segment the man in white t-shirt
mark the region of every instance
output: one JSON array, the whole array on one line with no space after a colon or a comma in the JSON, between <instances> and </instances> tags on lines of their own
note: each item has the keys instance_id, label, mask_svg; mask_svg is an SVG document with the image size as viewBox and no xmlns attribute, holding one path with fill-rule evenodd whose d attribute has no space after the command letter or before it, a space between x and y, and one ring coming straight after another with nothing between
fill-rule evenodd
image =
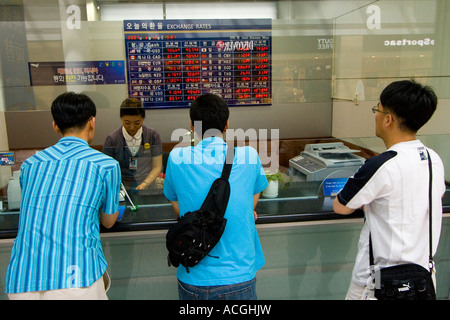
<instances>
[{"instance_id":1,"label":"man in white t-shirt","mask_svg":"<svg viewBox=\"0 0 450 320\"><path fill-rule=\"evenodd\" d=\"M437 97L431 88L410 80L404 80L391 83L381 92L379 104L371 109L375 114L376 134L385 144L387 151L368 160L348 182L334 200L333 207L337 214L349 214L359 208L363 208L366 220L360 236L357 255L351 282L346 299L367 299L373 297L373 290L369 290L370 275L369 262L369 233L371 234L375 265L380 268L407 263L416 263L428 269L429 248L428 207L429 172L427 150L431 156L433 173L432 186L432 238L433 242L432 255L436 252L440 236L442 217L442 197L445 191L445 183L443 163L437 153L423 145L416 137L417 131L432 117L437 105Z\"/></svg>"}]
</instances>

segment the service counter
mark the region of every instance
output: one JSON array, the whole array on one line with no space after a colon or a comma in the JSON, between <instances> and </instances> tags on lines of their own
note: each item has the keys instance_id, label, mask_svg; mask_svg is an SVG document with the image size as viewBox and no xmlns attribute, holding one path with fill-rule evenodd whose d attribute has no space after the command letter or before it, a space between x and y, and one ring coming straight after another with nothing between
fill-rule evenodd
<instances>
[{"instance_id":1,"label":"service counter","mask_svg":"<svg viewBox=\"0 0 450 320\"><path fill-rule=\"evenodd\" d=\"M292 182L287 179L279 186L278 196L274 198L267 198L261 196L256 208L258 216L256 224L278 223L346 219L364 216L363 212L359 210L351 215L345 216L335 214L332 209L333 196L324 196L323 181L310 181ZM135 190L127 190L130 197L138 209L132 212L129 202L121 202L120 206L126 206L121 217L111 229L102 228L101 232L105 233L131 231L161 230L166 229L177 220L169 202L162 193L162 189L139 191ZM280 140L279 156L281 170L285 173L289 166L289 159L299 154L307 143L314 143L323 142L322 138L315 140ZM0 211L0 238L14 238L17 232L19 217L19 209L9 210L6 201L3 201L3 211ZM443 201L443 213L450 213L450 186L448 186ZM350 148L359 148L364 158L368 158L376 154L369 150L353 145L349 145ZM166 147L165 154L166 158L169 151ZM6 195L0 195L4 200Z\"/></svg>"}]
</instances>

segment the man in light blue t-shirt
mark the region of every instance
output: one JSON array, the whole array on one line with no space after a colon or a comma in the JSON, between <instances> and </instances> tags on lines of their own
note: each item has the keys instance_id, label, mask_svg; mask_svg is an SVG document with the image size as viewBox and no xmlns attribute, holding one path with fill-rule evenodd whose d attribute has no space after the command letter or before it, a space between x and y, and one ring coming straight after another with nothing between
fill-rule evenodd
<instances>
[{"instance_id":1,"label":"man in light blue t-shirt","mask_svg":"<svg viewBox=\"0 0 450 320\"><path fill-rule=\"evenodd\" d=\"M250 147L237 147L229 180L231 192L225 216L227 223L225 230L219 242L207 256L187 272L185 267L180 266L177 271L179 298L184 299L256 299L255 275L265 262L255 224L256 215L254 210L261 191L268 185L257 151ZM177 148L173 149L168 160L164 188L164 194L171 202L175 212L181 216L190 211L199 210L214 180L220 177L226 156L227 146L222 137L229 124L228 120L229 112L228 107L224 100L214 94L205 94L193 102L190 110L191 128L197 130L197 123L201 122L201 134L203 138L195 147Z\"/></svg>"}]
</instances>

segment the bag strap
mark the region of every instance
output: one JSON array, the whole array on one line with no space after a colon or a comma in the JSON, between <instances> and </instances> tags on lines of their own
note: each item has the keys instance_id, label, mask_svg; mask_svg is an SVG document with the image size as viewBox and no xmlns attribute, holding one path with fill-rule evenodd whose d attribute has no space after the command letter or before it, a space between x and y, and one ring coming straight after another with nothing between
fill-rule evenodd
<instances>
[{"instance_id":1,"label":"bag strap","mask_svg":"<svg viewBox=\"0 0 450 320\"><path fill-rule=\"evenodd\" d=\"M231 148L227 146L227 150L226 157L222 172L221 178L227 180L228 180L231 170L234 159L234 148Z\"/></svg>"},{"instance_id":2,"label":"bag strap","mask_svg":"<svg viewBox=\"0 0 450 320\"><path fill-rule=\"evenodd\" d=\"M432 253L432 164L430 155L428 149L427 152L428 159L429 177L429 188L428 192L429 204L429 267L430 273L431 273L434 267L434 265ZM374 266L374 261L373 250L372 246L371 233L369 233L369 252L370 266Z\"/></svg>"},{"instance_id":3,"label":"bag strap","mask_svg":"<svg viewBox=\"0 0 450 320\"><path fill-rule=\"evenodd\" d=\"M227 146L226 156L224 164L222 171L221 177L216 179L212 184L204 201L200 209L201 210L206 210L212 206L216 205L215 206L223 217L228 203L229 197L229 192L227 197L226 192L223 188L227 189L227 187L229 191L229 182L227 185L223 184L219 184L219 180L226 180L227 182L232 168L234 157L234 148L230 148ZM225 198L220 199L215 195L221 195L225 197ZM220 205L223 208L219 208Z\"/></svg>"},{"instance_id":4,"label":"bag strap","mask_svg":"<svg viewBox=\"0 0 450 320\"><path fill-rule=\"evenodd\" d=\"M432 181L433 177L432 172L432 164L430 155L428 149L427 151L428 160L429 174L429 225L429 265L430 273L431 273L434 267L433 257L432 252Z\"/></svg>"},{"instance_id":5,"label":"bag strap","mask_svg":"<svg viewBox=\"0 0 450 320\"><path fill-rule=\"evenodd\" d=\"M369 252L370 266L374 266L374 261L373 250L372 245L371 234L369 231Z\"/></svg>"}]
</instances>

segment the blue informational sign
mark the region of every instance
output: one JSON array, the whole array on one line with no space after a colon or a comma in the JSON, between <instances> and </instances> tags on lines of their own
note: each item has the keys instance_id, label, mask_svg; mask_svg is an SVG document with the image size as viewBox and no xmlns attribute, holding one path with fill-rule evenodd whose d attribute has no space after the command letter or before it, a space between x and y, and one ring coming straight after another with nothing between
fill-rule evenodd
<instances>
[{"instance_id":1,"label":"blue informational sign","mask_svg":"<svg viewBox=\"0 0 450 320\"><path fill-rule=\"evenodd\" d=\"M124 20L124 29L128 86L129 96L140 99L146 108L155 108L188 107L200 94L211 93L219 95L231 106L268 105L272 104L271 63L271 52L272 48L271 35L272 23L271 19L217 19L213 20Z\"/></svg>"},{"instance_id":2,"label":"blue informational sign","mask_svg":"<svg viewBox=\"0 0 450 320\"><path fill-rule=\"evenodd\" d=\"M348 178L331 178L329 179L325 179L323 184L324 192L324 196L335 196L345 185L348 180Z\"/></svg>"},{"instance_id":3,"label":"blue informational sign","mask_svg":"<svg viewBox=\"0 0 450 320\"><path fill-rule=\"evenodd\" d=\"M72 85L87 85L118 84L125 84L125 62L122 60L111 60L107 61L77 61L55 62L29 62L30 81L32 86Z\"/></svg>"},{"instance_id":4,"label":"blue informational sign","mask_svg":"<svg viewBox=\"0 0 450 320\"><path fill-rule=\"evenodd\" d=\"M11 166L15 165L15 161L14 154L13 152L0 152L0 166L5 166L3 165Z\"/></svg>"}]
</instances>

